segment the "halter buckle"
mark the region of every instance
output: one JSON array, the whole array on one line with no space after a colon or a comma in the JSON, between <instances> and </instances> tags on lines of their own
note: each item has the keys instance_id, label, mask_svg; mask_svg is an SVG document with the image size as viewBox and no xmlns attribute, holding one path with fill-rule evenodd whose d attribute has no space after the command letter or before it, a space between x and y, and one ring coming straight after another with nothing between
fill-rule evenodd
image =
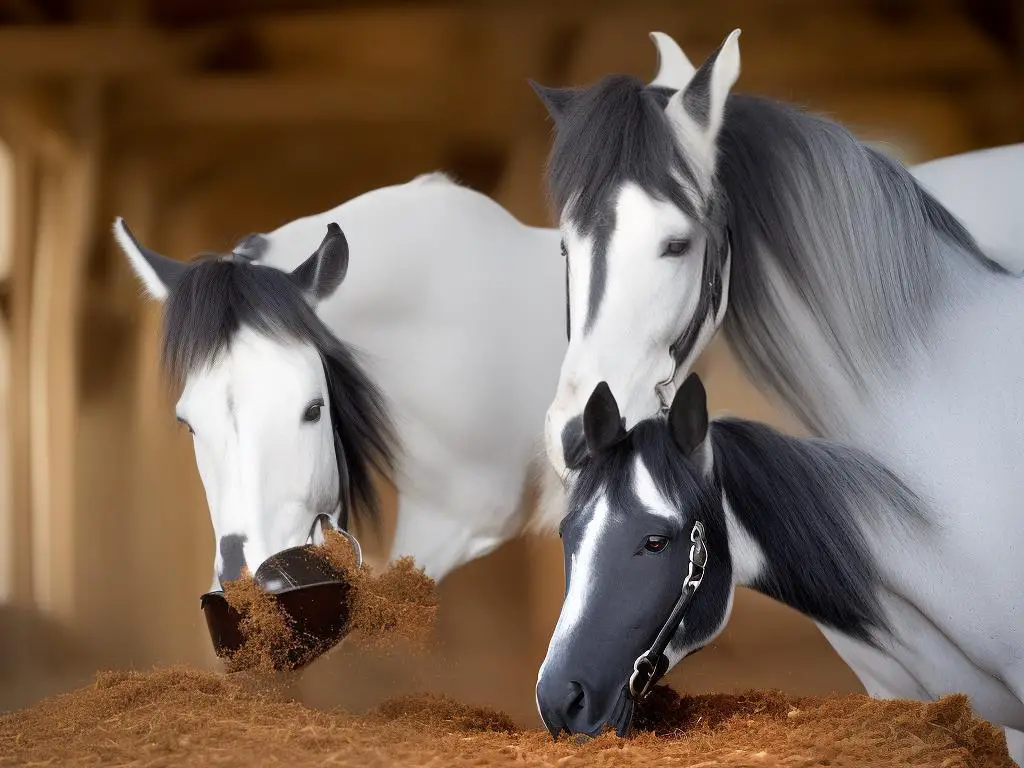
<instances>
[{"instance_id":1,"label":"halter buckle","mask_svg":"<svg viewBox=\"0 0 1024 768\"><path fill-rule=\"evenodd\" d=\"M701 584L707 562L708 555L704 540L704 529L701 521L696 521L690 535L692 544L690 548L688 574L683 588L691 587L694 591Z\"/></svg>"},{"instance_id":2,"label":"halter buckle","mask_svg":"<svg viewBox=\"0 0 1024 768\"><path fill-rule=\"evenodd\" d=\"M636 659L634 666L634 670L630 677L628 686L631 697L635 700L641 700L647 697L652 689L655 680L656 664L650 661L649 655L650 650ZM643 675L643 685L637 690L637 683ZM641 665L646 668L643 671Z\"/></svg>"}]
</instances>

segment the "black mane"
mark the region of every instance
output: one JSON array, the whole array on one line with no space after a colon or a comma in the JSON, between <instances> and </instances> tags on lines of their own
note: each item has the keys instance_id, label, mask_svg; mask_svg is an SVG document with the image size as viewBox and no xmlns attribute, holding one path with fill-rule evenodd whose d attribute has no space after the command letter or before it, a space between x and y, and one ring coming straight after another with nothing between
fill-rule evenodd
<instances>
[{"instance_id":1,"label":"black mane","mask_svg":"<svg viewBox=\"0 0 1024 768\"><path fill-rule=\"evenodd\" d=\"M612 508L626 515L640 503L631 485L637 458L646 466L661 495L688 518L696 515L705 525L711 562L709 569L734 566L728 550L723 493L735 518L764 554L766 566L756 583L748 585L821 623L870 644L875 642L873 630L884 628L885 618L877 596L882 576L863 534L863 526L878 524L886 529L926 524L922 501L893 472L861 451L831 441L789 437L762 423L730 418L713 419L709 427L713 455L713 478L705 478L696 464L682 455L672 440L665 418L660 416L640 422L616 445L584 459L572 474L568 514L585 509L598 494L605 493ZM884 507L893 512L890 518L871 517Z\"/></svg>"},{"instance_id":2,"label":"black mane","mask_svg":"<svg viewBox=\"0 0 1024 768\"><path fill-rule=\"evenodd\" d=\"M613 196L625 182L633 182L654 197L673 202L693 220L701 219L690 195L696 192L695 175L668 127L663 111L673 91L663 88L652 88L631 75L608 75L589 88L579 90L559 120L548 162L548 181L554 204L586 234L607 219ZM685 190L676 175L691 187Z\"/></svg>"},{"instance_id":3,"label":"black mane","mask_svg":"<svg viewBox=\"0 0 1024 768\"><path fill-rule=\"evenodd\" d=\"M826 439L789 437L762 423L723 417L711 422L711 436L714 454L714 483L724 493L736 518L763 551L769 566L753 587L820 622L867 643L873 642L871 630L884 627L884 617L877 595L882 579L861 527L877 523L891 529L893 521L871 519L874 512L886 506L894 512L896 525L915 525L925 521L921 500L892 471L859 450Z\"/></svg>"},{"instance_id":4,"label":"black mane","mask_svg":"<svg viewBox=\"0 0 1024 768\"><path fill-rule=\"evenodd\" d=\"M374 528L379 527L380 507L373 476L374 470L388 477L394 467L397 440L384 395L365 374L352 351L331 333L287 274L275 268L251 264L243 258L224 259L210 255L193 262L169 293L165 306L162 358L164 366L179 382L193 372L211 364L228 349L236 333L244 326L273 339L306 342L318 350L324 365L336 449L342 517L366 515Z\"/></svg>"}]
</instances>

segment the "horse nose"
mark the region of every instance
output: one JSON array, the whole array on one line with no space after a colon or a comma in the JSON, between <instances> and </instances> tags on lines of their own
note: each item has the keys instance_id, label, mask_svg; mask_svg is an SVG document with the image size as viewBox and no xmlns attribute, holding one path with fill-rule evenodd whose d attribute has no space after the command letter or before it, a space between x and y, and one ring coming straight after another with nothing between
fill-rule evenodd
<instances>
[{"instance_id":1,"label":"horse nose","mask_svg":"<svg viewBox=\"0 0 1024 768\"><path fill-rule=\"evenodd\" d=\"M574 467L585 458L587 451L581 415L570 420L563 429L561 438L564 461L568 468Z\"/></svg>"},{"instance_id":2,"label":"horse nose","mask_svg":"<svg viewBox=\"0 0 1024 768\"><path fill-rule=\"evenodd\" d=\"M227 582L237 580L241 578L243 570L247 565L244 550L244 545L247 539L246 535L236 534L229 534L221 537L219 543L221 565L219 573L219 578L222 585Z\"/></svg>"},{"instance_id":3,"label":"horse nose","mask_svg":"<svg viewBox=\"0 0 1024 768\"><path fill-rule=\"evenodd\" d=\"M587 699L583 686L578 681L570 681L568 684L568 690L564 701L564 705L563 709L566 721L574 732L579 732L581 729L577 726L581 719L586 719L581 717L585 710Z\"/></svg>"},{"instance_id":4,"label":"horse nose","mask_svg":"<svg viewBox=\"0 0 1024 768\"><path fill-rule=\"evenodd\" d=\"M537 700L542 719L549 732L556 738L563 729L571 734L582 733L594 736L598 735L605 725L605 713L597 700L580 681L572 680L567 682L542 679L538 685Z\"/></svg>"}]
</instances>

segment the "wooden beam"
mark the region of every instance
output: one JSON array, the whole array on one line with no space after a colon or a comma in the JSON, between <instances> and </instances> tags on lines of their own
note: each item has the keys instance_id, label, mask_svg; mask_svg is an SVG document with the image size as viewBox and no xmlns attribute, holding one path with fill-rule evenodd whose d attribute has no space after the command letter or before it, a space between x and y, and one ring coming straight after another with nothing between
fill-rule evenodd
<instances>
[{"instance_id":1,"label":"wooden beam","mask_svg":"<svg viewBox=\"0 0 1024 768\"><path fill-rule=\"evenodd\" d=\"M653 76L658 61L647 32L656 28L674 36L695 64L702 62L734 27L741 28L742 71L737 89L758 92L770 87L797 89L872 83L884 88L898 81L951 78L982 78L1005 73L1009 64L993 44L955 14L936 11L904 30L880 22L864 12L827 6L828 12L806 8L801 13L768 14L769 2L756 13L750 8L734 14L709 10L709 4L689 4L672 13L653 14L641 3L593 17L594 31L574 66L575 78L563 84L589 82L611 72L628 72L645 78Z\"/></svg>"},{"instance_id":2,"label":"wooden beam","mask_svg":"<svg viewBox=\"0 0 1024 768\"><path fill-rule=\"evenodd\" d=\"M387 73L409 72L409 65L434 77L474 61L452 53L454 45L468 44L476 51L477 65L484 74L499 73L510 65L520 71L549 31L560 25L593 20L621 29L616 44L601 51L601 67L615 69L619 46L637 44L629 39L641 34L640 45L649 45L645 33L658 27L676 36L684 45L705 49L692 54L702 58L733 26L744 27L744 53L756 46L768 47L771 55L761 56L768 71L823 79L855 76L881 78L900 70L933 77L957 72L971 76L1006 65L993 42L945 5L933 5L930 13L919 15L909 30L886 23L854 3L838 2L824 6L786 0L775 0L754 5L736 0L682 6L662 0L639 0L627 6L580 3L453 6L372 7L316 14L240 14L238 19L284 70L320 70L342 66L348 71ZM57 27L44 25L0 27L0 78L102 76L141 79L186 68L205 48L232 29L214 26L175 34L129 24L82 24Z\"/></svg>"},{"instance_id":3,"label":"wooden beam","mask_svg":"<svg viewBox=\"0 0 1024 768\"><path fill-rule=\"evenodd\" d=\"M192 53L191 47L169 39L164 35L149 29L126 26L71 25L67 26L18 26L0 27L0 79L16 78L129 76L141 78L180 67Z\"/></svg>"},{"instance_id":4,"label":"wooden beam","mask_svg":"<svg viewBox=\"0 0 1024 768\"><path fill-rule=\"evenodd\" d=\"M3 0L0 3L0 12L6 17L15 19L19 22L24 23L40 23L46 21L46 15L33 0Z\"/></svg>"},{"instance_id":5,"label":"wooden beam","mask_svg":"<svg viewBox=\"0 0 1024 768\"><path fill-rule=\"evenodd\" d=\"M592 53L579 56L576 67L590 78L621 69L640 50L646 67L640 75L653 74L657 58L646 33L657 28L674 35L696 62L711 52L734 26L745 30L741 43L745 75L752 60L773 77L823 80L891 77L900 71L914 76L976 75L1006 67L997 47L946 3L903 3L919 12L907 26L893 25L858 2L809 3L805 0L719 0L712 4L640 0L627 4L565 1L557 3L475 4L437 4L397 9L377 6L334 13L251 16L245 23L270 57L284 69L309 72L341 67L350 72L393 73L419 71L438 76L451 69L451 59L461 58L453 48L462 39L473 44L470 57L462 66L474 65L491 78L517 69L519 75L540 76L535 63L553 29L570 24L590 24L609 30L612 36L596 40Z\"/></svg>"},{"instance_id":6,"label":"wooden beam","mask_svg":"<svg viewBox=\"0 0 1024 768\"><path fill-rule=\"evenodd\" d=\"M389 28L380 14L362 14L341 29L336 18L323 22L326 29L306 40L304 54L296 29L286 34L267 26L262 43L284 63L274 73L224 76L166 75L137 85L125 83L113 121L127 131L149 130L166 124L174 127L360 125L406 124L413 130L431 127L461 136L497 141L511 140L543 115L525 79L542 76L539 67L547 52L539 41L553 39L561 28L509 13L467 14L461 19L428 10L414 13L422 33L415 44L409 42L412 27L397 16ZM846 11L839 19L822 15L781 28L757 15L742 36L744 66L738 90L788 97L816 90L870 86L888 89L895 85L1004 78L1010 66L994 47L967 24L949 14L927 17L908 34ZM652 16L643 3L636 10L607 13L593 20L595 31L566 82L588 82L610 72L629 72L645 78L653 74L657 58L646 32L657 27L674 34L697 62L721 41L706 35L709 23L683 24L677 15ZM814 27L813 19L829 21ZM352 38L353 29L366 34Z\"/></svg>"},{"instance_id":7,"label":"wooden beam","mask_svg":"<svg viewBox=\"0 0 1024 768\"><path fill-rule=\"evenodd\" d=\"M438 83L417 78L382 78L369 74L363 77L245 76L174 78L149 89L134 90L115 108L114 117L121 131L132 132L168 125L183 127L263 126L358 125L406 124L409 128L409 140L414 142L416 129L445 127L451 134L503 140L514 137L525 119L537 116L529 108L535 99L524 79L516 92L498 88L489 92L438 87Z\"/></svg>"},{"instance_id":8,"label":"wooden beam","mask_svg":"<svg viewBox=\"0 0 1024 768\"><path fill-rule=\"evenodd\" d=\"M62 162L69 156L71 145L66 126L58 110L54 95L41 89L21 84L0 89L0 130L7 141L52 162Z\"/></svg>"}]
</instances>

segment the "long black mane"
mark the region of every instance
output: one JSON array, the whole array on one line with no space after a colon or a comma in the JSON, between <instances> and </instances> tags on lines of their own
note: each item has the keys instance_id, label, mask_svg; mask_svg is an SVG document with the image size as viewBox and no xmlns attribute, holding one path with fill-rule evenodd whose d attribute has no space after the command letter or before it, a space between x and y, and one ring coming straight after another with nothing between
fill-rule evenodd
<instances>
[{"instance_id":1,"label":"long black mane","mask_svg":"<svg viewBox=\"0 0 1024 768\"><path fill-rule=\"evenodd\" d=\"M789 437L764 424L735 418L718 418L710 423L715 485L724 494L735 517L760 548L769 565L753 587L820 622L870 644L873 630L885 627L878 595L882 577L863 530L869 525L878 531L897 532L926 523L922 501L895 473L860 450L826 439ZM880 514L883 509L892 512L888 517Z\"/></svg>"},{"instance_id":2,"label":"long black mane","mask_svg":"<svg viewBox=\"0 0 1024 768\"><path fill-rule=\"evenodd\" d=\"M714 472L710 478L674 446L665 417L657 416L638 423L618 444L584 459L572 473L568 515L586 508L602 492L616 513L627 514L643 507L632 486L637 459L646 467L660 494L686 519L698 518L705 524L710 558L708 570L736 567L735 557L730 557L723 495L737 522L764 555L765 569L750 587L797 610L810 618L869 644L876 643L876 630L885 630L885 617L878 597L883 577L864 532L868 529L896 535L928 526L923 502L897 475L862 451L828 440L790 437L762 423L723 417L709 423ZM701 626L700 616L694 615L694 626ZM712 601L701 601L708 612ZM714 599L727 600L724 592Z\"/></svg>"},{"instance_id":3,"label":"long black mane","mask_svg":"<svg viewBox=\"0 0 1024 768\"><path fill-rule=\"evenodd\" d=\"M226 259L211 254L202 256L192 263L169 293L165 306L162 351L163 365L178 380L217 361L243 326L271 338L309 343L318 350L324 366L334 432L342 520L362 516L377 530L380 520L380 507L374 479L374 471L389 478L395 462L397 439L385 396L364 372L354 353L325 326L287 273L237 257Z\"/></svg>"}]
</instances>

